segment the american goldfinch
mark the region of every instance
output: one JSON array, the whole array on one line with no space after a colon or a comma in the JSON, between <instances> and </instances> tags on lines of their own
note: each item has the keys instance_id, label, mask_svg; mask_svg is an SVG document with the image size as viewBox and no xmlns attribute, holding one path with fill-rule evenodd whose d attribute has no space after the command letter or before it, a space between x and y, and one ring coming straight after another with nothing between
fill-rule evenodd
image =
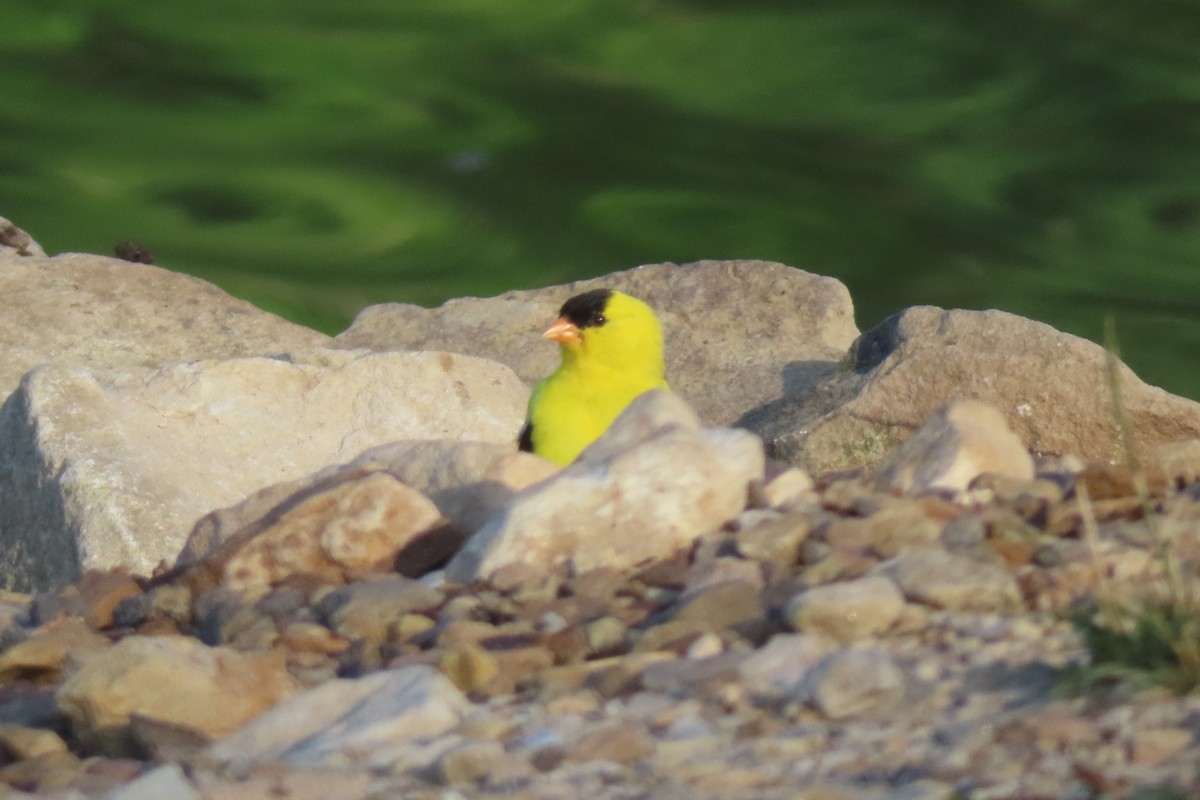
<instances>
[{"instance_id":1,"label":"american goldfinch","mask_svg":"<svg viewBox=\"0 0 1200 800\"><path fill-rule=\"evenodd\" d=\"M662 331L654 312L644 302L615 290L597 289L570 298L561 308L559 317L542 335L546 339L560 344L561 365L536 386L530 398L525 426L519 436L519 447L564 466L601 435L634 398L653 388L665 388Z\"/></svg>"}]
</instances>

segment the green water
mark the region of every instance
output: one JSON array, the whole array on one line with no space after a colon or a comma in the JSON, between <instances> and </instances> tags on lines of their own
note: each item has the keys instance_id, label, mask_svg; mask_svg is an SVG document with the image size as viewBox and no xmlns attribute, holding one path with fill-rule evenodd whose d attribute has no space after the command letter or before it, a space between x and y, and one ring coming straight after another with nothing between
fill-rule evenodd
<instances>
[{"instance_id":1,"label":"green water","mask_svg":"<svg viewBox=\"0 0 1200 800\"><path fill-rule=\"evenodd\" d=\"M557 283L650 262L739 257L777 260L842 279L852 290L862 328L909 304L1007 309L1098 340L1105 315L1114 315L1124 356L1146 380L1200 398L1200 375L1193 367L1200 329L1200 2L1177 0L1120 3L1081 0L997 1L570 0L305 2L301 0L177 0L173 3L7 0L0 35L0 210L50 250L106 251L127 238L152 249L162 265L206 278L264 307L329 331L340 330L364 304L389 300L434 304L448 297Z\"/></svg>"}]
</instances>

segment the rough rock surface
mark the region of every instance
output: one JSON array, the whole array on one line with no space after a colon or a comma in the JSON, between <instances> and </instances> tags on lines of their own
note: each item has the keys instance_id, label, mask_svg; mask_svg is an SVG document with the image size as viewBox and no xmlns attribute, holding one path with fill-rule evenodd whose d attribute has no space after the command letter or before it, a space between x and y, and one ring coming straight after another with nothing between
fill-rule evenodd
<instances>
[{"instance_id":1,"label":"rough rock surface","mask_svg":"<svg viewBox=\"0 0 1200 800\"><path fill-rule=\"evenodd\" d=\"M666 377L673 390L689 402L707 425L728 425L753 408L776 399L829 373L858 334L848 291L839 281L775 263L760 261L703 261L685 265L667 264L649 265L571 284L503 294L493 298L460 298L432 310L400 303L366 307L348 330L334 338L335 346L379 350L445 350L489 358L507 364L530 385L549 374L558 364L557 347L538 340L538 334L554 319L563 301L576 294L604 286L637 296L654 308L663 326L666 343Z\"/></svg>"},{"instance_id":2,"label":"rough rock surface","mask_svg":"<svg viewBox=\"0 0 1200 800\"><path fill-rule=\"evenodd\" d=\"M320 800L554 798L698 800L916 800L1039 798L1162 800L1200 796L1200 697L1179 693L1196 674L1188 658L1200 569L1200 458L1196 441L1158 448L1140 464L1089 463L1072 455L1032 458L1033 470L947 470L964 454L958 425L945 426L954 447L908 447L902 473L936 479L889 481L861 470L808 472L762 459L761 444L744 431L704 430L677 395L650 394L563 473L502 443L420 441L387 444L342 466L304 471L206 519L196 530L193 567L213 566L249 527L263 532L313 500L271 559L320 552L323 557L249 585L216 568L200 583L187 567L145 579L121 569L93 570L36 596L0 591L0 796L95 800ZM36 418L42 436L115 427L108 449L159 453L147 426L130 441L127 418L167 408L201 408L198 431L222 413L255 419L259 438L240 455L248 470L273 442L300 454L327 433L324 418L268 430L295 397L187 389L204 402L110 404L115 395L142 396L145 372L131 370L126 380L100 379L90 396L95 426L63 413ZM467 569L438 570L430 553L389 563L373 546L422 516L483 528ZM906 408L940 382L891 364L910 379L893 385L863 353L866 337L847 364L872 365L825 386L827 407L859 401L865 374ZM1009 387L1008 365L963 357L981 335L948 314L920 339L941 344L943 364L995 370L991 386ZM512 530L503 567L476 569L519 508L539 539ZM198 439L159 464L162 474L211 459L212 445ZM367 420L391 407L356 395L326 402ZM78 480L75 463L20 488L29 495ZM445 558L461 539L434 537L439 525L417 538ZM1057 403L1055 374L1026 370ZM1153 669L1144 669L1146 636L1183 636L1148 647ZM1077 376L1070 343L1062 348L1067 377ZM1165 626L1145 615L1170 602ZM980 375L965 374L964 387L989 385ZM390 385L388 395L425 389Z\"/></svg>"},{"instance_id":3,"label":"rough rock surface","mask_svg":"<svg viewBox=\"0 0 1200 800\"><path fill-rule=\"evenodd\" d=\"M1148 507L1130 470L1041 459L1033 479L980 479L966 492L903 494L861 476L820 474L783 508L747 492L747 507L729 524L701 534L685 552L654 561L630 575L604 565L575 575L514 567L466 585L433 573L418 580L372 573L337 587L321 576L292 576L261 595L219 586L195 595L176 582L132 586L121 573L91 574L50 595L1 597L0 658L7 682L0 689L0 786L81 800L177 796L191 800L369 798L546 797L858 800L1039 797L1191 798L1200 786L1200 747L1195 744L1197 697L1108 686L1072 694L1073 675L1089 654L1063 614L1102 591L1129 596L1163 583L1157 549L1165 541L1190 577L1200 556L1200 487L1176 478L1147 482ZM305 688L213 744L204 726L239 718L221 708L255 694L254 663ZM72 703L88 670L88 710ZM123 596L111 614L99 613L114 588ZM670 419L672 409L655 404L650 419ZM1092 500L1088 517L1079 506L1084 485Z\"/></svg>"},{"instance_id":4,"label":"rough rock surface","mask_svg":"<svg viewBox=\"0 0 1200 800\"><path fill-rule=\"evenodd\" d=\"M58 705L71 721L74 733L93 747L111 755L127 755L134 752L129 726L133 715L186 727L210 738L228 734L293 693L295 685L285 668L285 660L277 653L241 653L223 648L210 648L190 638L174 637L129 638L96 655L89 656L58 692Z\"/></svg>"},{"instance_id":5,"label":"rough rock surface","mask_svg":"<svg viewBox=\"0 0 1200 800\"><path fill-rule=\"evenodd\" d=\"M353 478L343 473L330 481L320 482L292 496L220 544L202 560L205 584L219 585L249 594L265 591L267 587L295 575L313 576L332 584L342 583L350 576L372 570L390 571L400 551L443 520L438 509L428 498L385 472L373 472Z\"/></svg>"},{"instance_id":6,"label":"rough rock surface","mask_svg":"<svg viewBox=\"0 0 1200 800\"><path fill-rule=\"evenodd\" d=\"M0 247L0 398L9 395L27 371L45 363L103 371L140 370L176 362L273 354L320 346L330 341L328 336L284 320L231 296L206 281L155 267L95 255L67 254L54 257L24 257Z\"/></svg>"},{"instance_id":7,"label":"rough rock surface","mask_svg":"<svg viewBox=\"0 0 1200 800\"><path fill-rule=\"evenodd\" d=\"M0 411L0 558L9 586L45 586L74 577L82 568L123 565L147 575L162 559L174 559L197 518L213 509L231 505L270 483L299 478L331 464L348 461L370 447L398 439L448 438L512 443L523 419L527 390L505 366L447 353L370 354L317 350L291 360L256 358L193 362L151 370L131 370L119 379L101 381L86 371L49 367L30 373Z\"/></svg>"},{"instance_id":8,"label":"rough rock surface","mask_svg":"<svg viewBox=\"0 0 1200 800\"><path fill-rule=\"evenodd\" d=\"M600 439L584 451L577 461L554 477L523 492L470 540L447 567L448 578L465 582L490 575L509 565L528 562L548 571L568 566L578 573L603 566L622 571L670 555L688 546L695 538L737 515L745 504L749 484L763 475L762 445L748 433L726 429L702 430L696 417L677 396L656 389L635 400Z\"/></svg>"},{"instance_id":9,"label":"rough rock surface","mask_svg":"<svg viewBox=\"0 0 1200 800\"><path fill-rule=\"evenodd\" d=\"M453 522L463 538L478 529L518 491L548 477L559 470L555 465L531 454L515 451L510 443L501 444L478 441L455 441L443 439L394 442L369 449L349 463L332 466L304 478L267 487L234 506L212 512L197 522L177 562L182 565L207 557L221 544L253 524L259 524L269 515L291 505L318 485L331 488L343 482L361 480L366 476L379 473L388 475L428 497L442 515Z\"/></svg>"},{"instance_id":10,"label":"rough rock surface","mask_svg":"<svg viewBox=\"0 0 1200 800\"><path fill-rule=\"evenodd\" d=\"M740 422L764 437L770 455L818 471L876 466L888 452L924 423L937 408L957 398L974 398L996 407L1030 450L1042 454L1072 454L1089 461L1114 462L1125 458L1112 402L1106 352L1100 346L1043 324L1001 311L944 310L932 307L915 307L895 315L860 336L835 374L745 418ZM1200 437L1200 405L1144 383L1122 364L1118 369L1122 405L1128 414L1133 444L1145 453L1164 443Z\"/></svg>"}]
</instances>

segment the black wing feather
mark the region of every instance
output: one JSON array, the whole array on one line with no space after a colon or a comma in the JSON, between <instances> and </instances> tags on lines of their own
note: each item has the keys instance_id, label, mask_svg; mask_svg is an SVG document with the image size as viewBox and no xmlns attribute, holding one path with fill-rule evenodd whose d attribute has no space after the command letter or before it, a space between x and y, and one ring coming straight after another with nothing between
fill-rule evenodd
<instances>
[{"instance_id":1,"label":"black wing feather","mask_svg":"<svg viewBox=\"0 0 1200 800\"><path fill-rule=\"evenodd\" d=\"M518 439L518 447L520 451L529 452L533 453L532 430L532 422L527 421L520 432Z\"/></svg>"}]
</instances>

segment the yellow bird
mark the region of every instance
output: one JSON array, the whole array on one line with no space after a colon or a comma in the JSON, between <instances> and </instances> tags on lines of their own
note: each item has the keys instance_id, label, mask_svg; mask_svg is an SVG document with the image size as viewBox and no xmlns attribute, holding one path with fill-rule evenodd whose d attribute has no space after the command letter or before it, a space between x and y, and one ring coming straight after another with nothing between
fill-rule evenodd
<instances>
[{"instance_id":1,"label":"yellow bird","mask_svg":"<svg viewBox=\"0 0 1200 800\"><path fill-rule=\"evenodd\" d=\"M543 334L543 338L560 344L561 363L558 369L536 386L530 398L526 422L519 438L519 447L564 466L574 460L582 450L598 438L633 399L651 388L665 388L662 330L651 308L634 297L610 289L597 289L570 298L561 308L559 317Z\"/></svg>"}]
</instances>

